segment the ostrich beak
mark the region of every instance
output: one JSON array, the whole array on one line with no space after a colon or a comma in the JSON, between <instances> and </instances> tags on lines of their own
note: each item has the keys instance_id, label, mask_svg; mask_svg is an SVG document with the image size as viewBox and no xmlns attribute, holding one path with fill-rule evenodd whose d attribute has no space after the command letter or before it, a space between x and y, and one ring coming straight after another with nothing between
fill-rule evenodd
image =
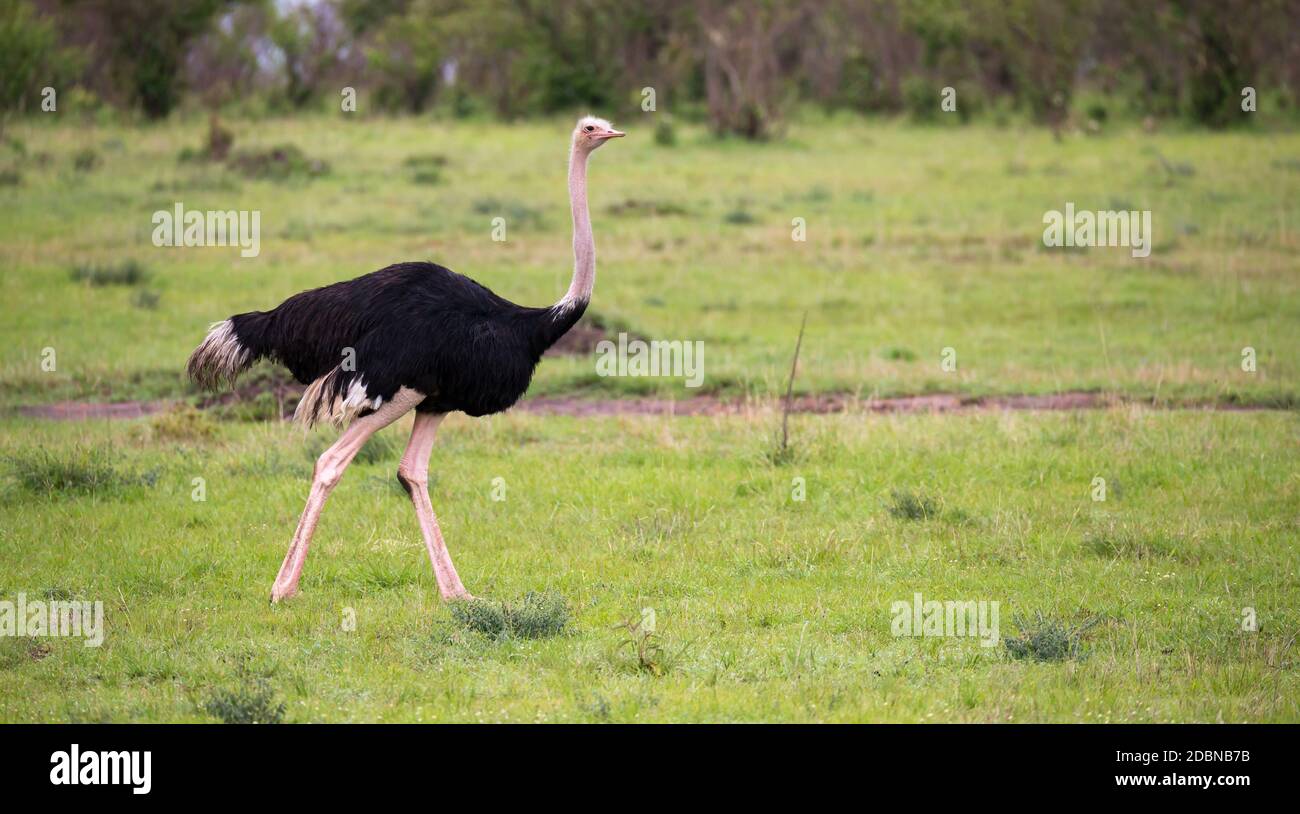
<instances>
[{"instance_id":1,"label":"ostrich beak","mask_svg":"<svg viewBox=\"0 0 1300 814\"><path fill-rule=\"evenodd\" d=\"M600 139L607 139L624 137L626 134L623 132L611 129L597 134Z\"/></svg>"}]
</instances>

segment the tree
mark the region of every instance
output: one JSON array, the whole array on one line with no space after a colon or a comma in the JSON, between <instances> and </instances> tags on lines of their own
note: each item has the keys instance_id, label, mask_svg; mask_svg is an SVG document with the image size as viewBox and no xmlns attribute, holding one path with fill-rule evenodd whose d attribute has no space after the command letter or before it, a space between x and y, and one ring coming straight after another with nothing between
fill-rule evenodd
<instances>
[{"instance_id":1,"label":"tree","mask_svg":"<svg viewBox=\"0 0 1300 814\"><path fill-rule=\"evenodd\" d=\"M189 42L205 31L217 14L237 0L67 0L66 4L82 24L103 33L103 41L100 45L105 51L114 79L126 88L131 102L139 106L150 119L164 118L179 102L182 90L182 63Z\"/></svg>"},{"instance_id":2,"label":"tree","mask_svg":"<svg viewBox=\"0 0 1300 814\"><path fill-rule=\"evenodd\" d=\"M0 0L0 107L0 134L3 134L5 122L12 113L33 107L43 87L61 85L60 81L70 68L70 56L58 47L56 30L51 22L38 16L28 0Z\"/></svg>"},{"instance_id":3,"label":"tree","mask_svg":"<svg viewBox=\"0 0 1300 814\"><path fill-rule=\"evenodd\" d=\"M269 30L270 38L282 56L285 81L284 93L291 106L301 108L317 97L325 80L338 65L346 37L346 30L336 9L329 1L294 7L275 19Z\"/></svg>"},{"instance_id":4,"label":"tree","mask_svg":"<svg viewBox=\"0 0 1300 814\"><path fill-rule=\"evenodd\" d=\"M798 55L794 46L810 20L811 6L771 0L752 0L739 4L710 0L697 7L707 106L712 127L719 134L736 134L753 140L770 136L782 116L789 88L783 68Z\"/></svg>"}]
</instances>

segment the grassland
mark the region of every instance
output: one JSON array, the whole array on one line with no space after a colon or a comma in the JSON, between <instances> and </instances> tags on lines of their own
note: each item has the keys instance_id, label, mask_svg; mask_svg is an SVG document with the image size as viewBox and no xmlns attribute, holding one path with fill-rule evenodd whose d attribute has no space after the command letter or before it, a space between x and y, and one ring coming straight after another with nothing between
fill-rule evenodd
<instances>
[{"instance_id":1,"label":"grassland","mask_svg":"<svg viewBox=\"0 0 1300 814\"><path fill-rule=\"evenodd\" d=\"M432 457L430 493L461 575L476 595L512 604L537 591L568 606L564 632L542 638L493 634L439 602L412 509L392 476L409 419L381 433L350 470L325 511L297 599L272 607L265 599L302 505L313 459L333 436L216 411L167 413L135 421L47 422L0 411L0 596L103 601L106 637L98 649L69 638L0 637L0 721L200 720L379 721L1300 721L1296 639L1300 626L1300 415L1300 281L1293 207L1300 189L1300 136L1274 133L1116 132L1058 142L1039 130L928 128L839 120L804 122L781 144L719 142L686 128L674 148L653 144L650 123L620 122L633 135L596 156L591 181L600 270L593 310L609 329L706 343L706 391L758 397L739 416L451 416ZM402 259L436 259L523 303L547 303L563 291L570 273L563 157L568 123L500 124L321 119L232 123L240 150L294 143L329 172L274 181L177 156L202 144L204 125L183 120L152 128L22 123L10 129L25 151L0 146L0 165L22 176L0 192L0 409L70 398L121 400L183 397L182 362L210 321ZM815 393L1042 393L1094 389L1142 400L1099 411L791 416L791 454L776 452L774 407L803 311L809 315L797 390ZM1090 209L1151 208L1157 234L1150 259L1119 249L1055 252L1040 248L1042 214L1069 201ZM1004 643L1041 631L1069 646L983 647L973 638L892 636L891 605L919 594L930 600L998 602ZM153 248L150 215L179 201L189 209L261 209L262 250ZM597 378L589 356L546 359L535 392L684 397L680 380ZM145 277L100 286L77 265L117 268L134 259ZM1177 402L1233 402L1270 408L1248 411L1165 409ZM789 239L794 217L807 219L808 241ZM656 634L628 628L653 608ZM507 218L508 240L489 239L495 216ZM956 349L957 371L940 369L941 348ZM1257 350L1256 372L1241 369L1244 346ZM41 370L44 348L56 349L57 370Z\"/></svg>"},{"instance_id":2,"label":"grassland","mask_svg":"<svg viewBox=\"0 0 1300 814\"><path fill-rule=\"evenodd\" d=\"M687 128L674 148L655 145L649 116L624 123L632 136L596 155L590 184L601 272L592 309L607 324L653 338L704 340L707 389L768 394L780 388L802 312L810 313L801 389L884 395L935 391L993 393L1102 389L1162 400L1214 399L1294 406L1300 377L1300 299L1294 202L1300 199L1300 135L1273 133L1145 133L1137 129L1055 142L1045 130L917 128L852 120L809 122L775 145L720 142ZM0 187L0 375L7 405L89 395L121 399L180 392L179 367L208 324L233 312L269 307L297 290L355 276L399 260L432 259L475 277L516 302L545 304L563 293L571 266L565 169L568 122L501 124L323 119L231 123L237 152L293 144L329 167L325 175L254 180L222 164L177 160L203 144L205 125L186 121L149 129L25 125L10 128L27 152L4 160L22 174L21 186ZM1137 260L1124 248L1061 252L1042 248L1043 213L1069 201L1081 209L1151 209L1155 236L1151 257ZM179 202L189 209L261 210L262 253L248 260L234 248L170 249L151 245L151 214ZM557 360L539 372L538 391L681 392L680 381L596 377L589 359ZM70 279L73 265L137 260L153 273L143 286L93 286ZM77 171L75 157L88 149L98 157L95 170ZM1258 354L1255 373L1240 369L1243 347ZM43 348L57 351L58 371L42 370ZM506 241L491 240L494 217L506 218ZM807 221L807 241L790 239L796 216ZM939 367L945 347L956 351L956 371ZM154 308L140 307L139 287L158 295Z\"/></svg>"},{"instance_id":3,"label":"grassland","mask_svg":"<svg viewBox=\"0 0 1300 814\"><path fill-rule=\"evenodd\" d=\"M547 639L492 638L462 626L441 606L409 503L392 476L402 427L384 431L391 444L351 469L324 516L298 599L270 607L266 596L301 505L313 447L286 425L221 425L211 439L183 441L150 436L141 424L10 424L10 433L65 460L81 449L114 449L110 476L92 493L49 493L15 480L5 498L0 593L104 600L106 642L93 649L74 639L2 639L2 720L204 720L211 695L263 684L291 721L671 721L676 720L1271 721L1300 719L1296 661L1300 484L1295 471L1300 423L1293 413L1170 412L1136 408L1086 413L876 417L795 417L796 459L780 467L768 462L774 414L738 419L569 418L511 415L478 421L453 416L434 455L432 495L463 578L479 596L514 600L533 590L558 593L573 609L567 633ZM1039 616L1071 628L1091 623L1080 656L1059 661L1018 659L973 639L892 637L890 606L919 592L929 599L999 601L1002 638L1013 639ZM619 624L654 608L658 635L642 660ZM1092 501L1092 478L1107 478L1107 501ZM1259 630L1241 631L1245 607L1256 609ZM206 501L192 500L194 477L206 480ZM792 499L796 477L806 481L806 500ZM494 478L504 478L504 500L493 500ZM927 507L910 512L903 494Z\"/></svg>"}]
</instances>

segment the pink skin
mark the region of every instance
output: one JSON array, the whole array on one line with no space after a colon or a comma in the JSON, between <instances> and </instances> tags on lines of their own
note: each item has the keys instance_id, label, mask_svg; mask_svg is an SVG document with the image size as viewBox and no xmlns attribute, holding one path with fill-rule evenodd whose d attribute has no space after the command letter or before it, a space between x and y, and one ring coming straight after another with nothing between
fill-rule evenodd
<instances>
[{"instance_id":1,"label":"pink skin","mask_svg":"<svg viewBox=\"0 0 1300 814\"><path fill-rule=\"evenodd\" d=\"M349 464L365 443L374 433L395 421L424 399L424 394L404 387L377 411L353 422L334 444L321 455L316 465L307 505L272 589L271 602L295 595L318 519L326 501ZM409 442L398 468L399 478L410 494L430 557L440 593L445 600L465 600L473 598L462 584L453 564L433 512L427 490L428 464L438 425L446 415L417 413Z\"/></svg>"},{"instance_id":2,"label":"pink skin","mask_svg":"<svg viewBox=\"0 0 1300 814\"><path fill-rule=\"evenodd\" d=\"M341 478L344 471L368 439L376 432L406 414L424 399L424 394L402 387L391 401L384 403L379 410L355 421L344 431L336 442L319 457L313 473L313 480L306 506L271 592L271 602L277 602L297 593L299 580L319 517L327 499Z\"/></svg>"},{"instance_id":3,"label":"pink skin","mask_svg":"<svg viewBox=\"0 0 1300 814\"><path fill-rule=\"evenodd\" d=\"M349 464L371 436L410 411L425 398L425 394L403 387L378 410L353 422L317 461L307 503L279 573L272 587L271 602L296 595L303 567L320 514L326 501ZM411 497L441 595L445 600L472 599L457 575L433 512L427 489L428 463L438 426L446 415L417 413L409 441L398 468L398 476ZM586 157L607 140L623 137L625 133L600 125L588 133L581 124L574 137L569 180L574 229L575 269L569 292L556 306L579 299L589 301L595 274L594 249L586 197Z\"/></svg>"},{"instance_id":4,"label":"pink skin","mask_svg":"<svg viewBox=\"0 0 1300 814\"><path fill-rule=\"evenodd\" d=\"M439 425L446 414L417 413L409 441L398 467L399 479L406 488L413 503L430 558L440 593L444 600L468 600L474 598L464 587L457 574L442 536L427 492L428 463Z\"/></svg>"}]
</instances>

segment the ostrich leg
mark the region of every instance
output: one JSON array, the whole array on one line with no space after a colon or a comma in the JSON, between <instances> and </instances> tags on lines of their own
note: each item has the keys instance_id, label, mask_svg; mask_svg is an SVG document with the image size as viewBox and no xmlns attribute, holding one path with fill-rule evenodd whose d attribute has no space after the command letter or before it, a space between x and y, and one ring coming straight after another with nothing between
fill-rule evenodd
<instances>
[{"instance_id":1,"label":"ostrich leg","mask_svg":"<svg viewBox=\"0 0 1300 814\"><path fill-rule=\"evenodd\" d=\"M417 413L411 436L398 468L398 478L407 491L413 503L430 558L440 593L444 600L473 598L464 587L454 567L433 512L427 489L428 463L438 427L446 414Z\"/></svg>"},{"instance_id":2,"label":"ostrich leg","mask_svg":"<svg viewBox=\"0 0 1300 814\"><path fill-rule=\"evenodd\" d=\"M306 505L281 568L272 588L271 601L276 602L297 593L299 580L317 522L326 500L337 484L346 468L368 439L376 432L401 417L424 399L425 395L409 388L402 388L376 411L353 422L341 435L338 440L321 455L314 468L312 485Z\"/></svg>"}]
</instances>

